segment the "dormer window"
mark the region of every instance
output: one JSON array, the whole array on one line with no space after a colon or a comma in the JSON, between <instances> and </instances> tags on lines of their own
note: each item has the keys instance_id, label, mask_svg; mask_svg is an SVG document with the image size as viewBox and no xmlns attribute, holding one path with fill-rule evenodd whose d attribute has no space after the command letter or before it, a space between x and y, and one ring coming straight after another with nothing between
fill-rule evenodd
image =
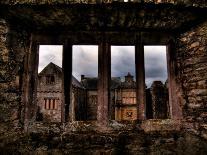
<instances>
[{"instance_id":1,"label":"dormer window","mask_svg":"<svg viewBox=\"0 0 207 155\"><path fill-rule=\"evenodd\" d=\"M54 75L47 75L46 78L46 84L54 84L55 83L55 79Z\"/></svg>"}]
</instances>

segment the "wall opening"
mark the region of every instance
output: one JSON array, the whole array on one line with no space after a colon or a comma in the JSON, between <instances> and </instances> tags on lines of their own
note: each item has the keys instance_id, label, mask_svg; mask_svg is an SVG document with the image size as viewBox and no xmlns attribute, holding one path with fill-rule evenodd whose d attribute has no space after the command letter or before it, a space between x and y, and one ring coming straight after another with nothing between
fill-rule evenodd
<instances>
[{"instance_id":1,"label":"wall opening","mask_svg":"<svg viewBox=\"0 0 207 155\"><path fill-rule=\"evenodd\" d=\"M62 58L63 46L61 45L39 45L39 56L37 86L37 116L36 114L37 121L54 122L61 122L61 117L63 100L62 81Z\"/></svg>"},{"instance_id":2,"label":"wall opening","mask_svg":"<svg viewBox=\"0 0 207 155\"><path fill-rule=\"evenodd\" d=\"M137 118L137 109L136 92L136 88L135 61L135 46L111 46L111 72L110 93L110 104L109 108L110 112L110 116L112 120L123 121L127 121L136 120Z\"/></svg>"},{"instance_id":3,"label":"wall opening","mask_svg":"<svg viewBox=\"0 0 207 155\"><path fill-rule=\"evenodd\" d=\"M75 121L82 120L97 120L97 113L98 91L97 87L98 81L98 46L96 45L73 45L72 50L72 95L71 99L72 99L70 107L70 117L72 121L77 120Z\"/></svg>"},{"instance_id":4,"label":"wall opening","mask_svg":"<svg viewBox=\"0 0 207 155\"><path fill-rule=\"evenodd\" d=\"M144 46L144 56L145 76L145 81L146 87L145 92L146 98L145 96L146 112L146 118L151 119L164 119L169 118L169 105L168 80L167 59L166 46Z\"/></svg>"}]
</instances>

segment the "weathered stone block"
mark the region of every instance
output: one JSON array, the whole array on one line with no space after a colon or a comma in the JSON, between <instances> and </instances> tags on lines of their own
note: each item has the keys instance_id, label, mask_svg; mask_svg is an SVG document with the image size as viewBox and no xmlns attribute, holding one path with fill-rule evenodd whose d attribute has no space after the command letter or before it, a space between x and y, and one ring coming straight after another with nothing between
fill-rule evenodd
<instances>
[{"instance_id":1,"label":"weathered stone block","mask_svg":"<svg viewBox=\"0 0 207 155\"><path fill-rule=\"evenodd\" d=\"M195 42L190 45L190 49L193 48L197 47L201 44L199 42Z\"/></svg>"},{"instance_id":2,"label":"weathered stone block","mask_svg":"<svg viewBox=\"0 0 207 155\"><path fill-rule=\"evenodd\" d=\"M3 35L8 33L8 28L5 20L4 19L0 19L0 35Z\"/></svg>"},{"instance_id":3,"label":"weathered stone block","mask_svg":"<svg viewBox=\"0 0 207 155\"><path fill-rule=\"evenodd\" d=\"M188 95L191 96L206 96L207 94L207 90L205 89L194 89L190 91Z\"/></svg>"},{"instance_id":4,"label":"weathered stone block","mask_svg":"<svg viewBox=\"0 0 207 155\"><path fill-rule=\"evenodd\" d=\"M159 119L150 119L152 120L147 120L142 122L141 127L145 132L149 132L162 131L179 131L181 127L180 120L164 119L165 120Z\"/></svg>"}]
</instances>

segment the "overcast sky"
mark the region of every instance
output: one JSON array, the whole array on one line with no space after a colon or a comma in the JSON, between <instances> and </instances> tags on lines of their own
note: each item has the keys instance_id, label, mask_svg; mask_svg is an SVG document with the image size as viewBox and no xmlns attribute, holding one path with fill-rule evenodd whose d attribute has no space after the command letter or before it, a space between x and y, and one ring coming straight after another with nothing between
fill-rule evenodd
<instances>
[{"instance_id":1,"label":"overcast sky","mask_svg":"<svg viewBox=\"0 0 207 155\"><path fill-rule=\"evenodd\" d=\"M164 84L167 79L167 67L166 50L166 46L146 46L144 47L145 67L145 83L146 83L148 87L152 84L152 82L157 80L158 81L162 81Z\"/></svg>"},{"instance_id":2,"label":"overcast sky","mask_svg":"<svg viewBox=\"0 0 207 155\"><path fill-rule=\"evenodd\" d=\"M159 80L165 82L167 78L166 50L166 46L144 46L145 58L145 81L148 87L152 84L152 81ZM81 74L86 76L97 77L98 75L98 46L88 46L82 45L77 46L73 45L73 74L79 81ZM124 77L129 71L134 77L135 73L135 46L111 46L111 73L112 77ZM58 65L58 66L62 67L62 54L63 46L51 46L41 45L39 55L39 64L38 73L48 64L52 62Z\"/></svg>"},{"instance_id":3,"label":"overcast sky","mask_svg":"<svg viewBox=\"0 0 207 155\"><path fill-rule=\"evenodd\" d=\"M123 77L127 75L128 73L128 72L135 77L135 47L133 46L111 46L111 76L114 77Z\"/></svg>"},{"instance_id":4,"label":"overcast sky","mask_svg":"<svg viewBox=\"0 0 207 155\"><path fill-rule=\"evenodd\" d=\"M61 45L41 45L39 48L39 62L38 73L41 72L44 68L45 67L51 62L52 62L57 65L61 67L62 67L62 54L63 46Z\"/></svg>"},{"instance_id":5,"label":"overcast sky","mask_svg":"<svg viewBox=\"0 0 207 155\"><path fill-rule=\"evenodd\" d=\"M98 46L89 46L83 45L75 46L74 44L73 49L73 70L72 74L79 80L81 79L81 75L84 75L88 77L98 77Z\"/></svg>"}]
</instances>

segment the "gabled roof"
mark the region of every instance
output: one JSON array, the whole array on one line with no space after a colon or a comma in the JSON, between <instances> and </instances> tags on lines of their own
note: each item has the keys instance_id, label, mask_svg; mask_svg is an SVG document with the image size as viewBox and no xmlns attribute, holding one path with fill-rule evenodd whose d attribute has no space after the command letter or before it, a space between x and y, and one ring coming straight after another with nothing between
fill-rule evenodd
<instances>
[{"instance_id":1,"label":"gabled roof","mask_svg":"<svg viewBox=\"0 0 207 155\"><path fill-rule=\"evenodd\" d=\"M62 68L51 62L37 75L41 76L47 74L62 74Z\"/></svg>"},{"instance_id":2,"label":"gabled roof","mask_svg":"<svg viewBox=\"0 0 207 155\"><path fill-rule=\"evenodd\" d=\"M75 87L81 88L84 89L84 88L90 90L97 90L98 82L98 78L96 77L84 77L81 81L80 83L72 74L72 85ZM132 80L133 81L127 82L128 81L121 82L121 78L119 77L112 77L111 80L111 84L110 89L122 88L123 89L136 88L136 82ZM62 68L51 62L39 73L39 77L40 76L51 74L57 74L61 75L62 73ZM133 77L129 72L128 75L125 77Z\"/></svg>"},{"instance_id":3,"label":"gabled roof","mask_svg":"<svg viewBox=\"0 0 207 155\"><path fill-rule=\"evenodd\" d=\"M76 87L84 89L84 86L80 83L82 82L79 82L72 74L72 85Z\"/></svg>"},{"instance_id":4,"label":"gabled roof","mask_svg":"<svg viewBox=\"0 0 207 155\"><path fill-rule=\"evenodd\" d=\"M55 64L51 62L38 74L38 76L42 76L50 74L50 75L52 74L56 74L61 75L62 73L62 68ZM72 75L72 85L79 88L84 88L82 84Z\"/></svg>"}]
</instances>

